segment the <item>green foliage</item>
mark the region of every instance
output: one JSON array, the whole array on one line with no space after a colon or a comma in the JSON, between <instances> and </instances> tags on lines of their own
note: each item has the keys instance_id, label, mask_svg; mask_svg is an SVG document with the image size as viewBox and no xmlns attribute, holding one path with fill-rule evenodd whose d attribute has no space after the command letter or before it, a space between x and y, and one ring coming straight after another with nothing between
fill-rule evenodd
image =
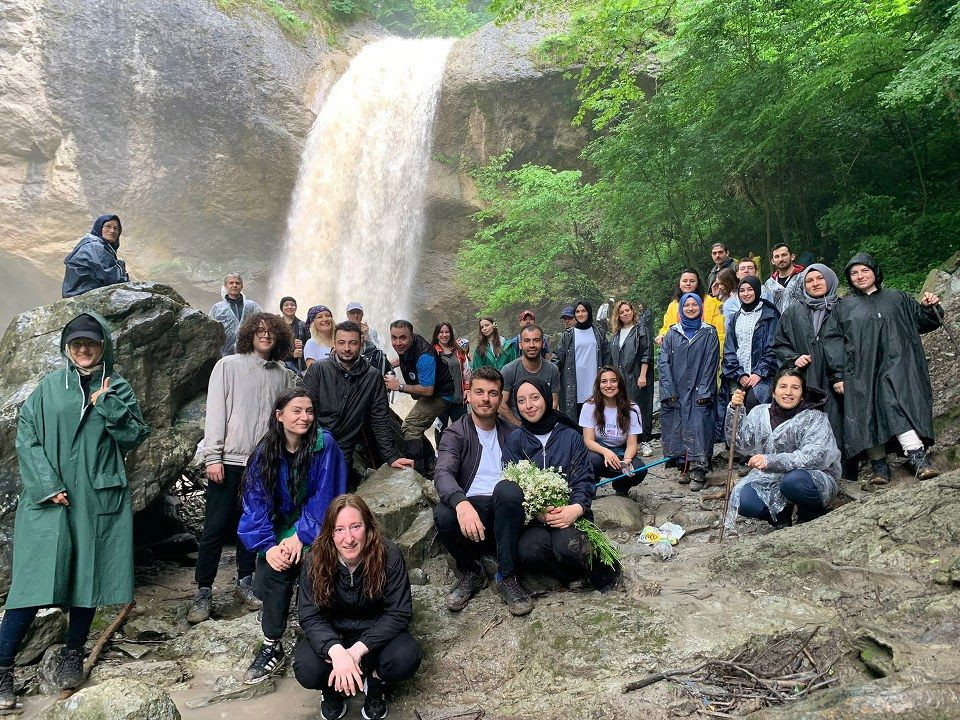
<instances>
[{"instance_id":1,"label":"green foliage","mask_svg":"<svg viewBox=\"0 0 960 720\"><path fill-rule=\"evenodd\" d=\"M314 26L327 24L328 19L324 5L318 0L216 0L216 7L223 12L230 13L235 12L245 7L251 7L259 9L270 15L284 32L294 38L302 40Z\"/></svg>"},{"instance_id":2,"label":"green foliage","mask_svg":"<svg viewBox=\"0 0 960 720\"><path fill-rule=\"evenodd\" d=\"M389 29L404 35L427 36L462 37L472 32L491 19L482 7L477 8L471 7L467 0L381 0L372 7L372 12L377 21Z\"/></svg>"}]
</instances>

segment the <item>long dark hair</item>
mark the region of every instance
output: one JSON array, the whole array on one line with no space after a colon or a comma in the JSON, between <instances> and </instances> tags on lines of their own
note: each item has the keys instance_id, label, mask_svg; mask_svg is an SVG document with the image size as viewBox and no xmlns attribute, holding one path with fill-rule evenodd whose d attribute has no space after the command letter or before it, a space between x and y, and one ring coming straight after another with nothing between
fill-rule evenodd
<instances>
[{"instance_id":1,"label":"long dark hair","mask_svg":"<svg viewBox=\"0 0 960 720\"><path fill-rule=\"evenodd\" d=\"M492 317L485 316L478 319L478 339L476 352L482 357L486 355L488 347L492 346L495 354L499 354L502 349L502 344L496 324ZM491 341L489 341L480 328L480 325L484 320L489 321L493 326L493 331L491 334Z\"/></svg>"},{"instance_id":2,"label":"long dark hair","mask_svg":"<svg viewBox=\"0 0 960 720\"><path fill-rule=\"evenodd\" d=\"M282 391L275 402L268 423L268 429L258 444L250 463L244 472L241 483L241 497L246 493L252 482L250 474L255 464L263 494L272 501L282 462L284 462L285 434L283 426L276 416L277 412L281 411L294 399L311 397L305 390L298 388L289 388ZM293 465L288 469L290 478L297 486L306 481L319 428L315 418L307 432L303 437L293 459ZM296 497L296 492L291 492L291 497Z\"/></svg>"},{"instance_id":3,"label":"long dark hair","mask_svg":"<svg viewBox=\"0 0 960 720\"><path fill-rule=\"evenodd\" d=\"M594 382L593 395L591 399L594 405L594 418L597 428L601 430L605 429L605 419L604 415L605 403L605 396L601 393L600 384L602 375L607 372L611 372L615 374L618 384L618 391L614 398L617 412L617 426L623 434L627 434L630 426L631 401L628 396L624 379L617 368L608 365L600 368Z\"/></svg>"},{"instance_id":4,"label":"long dark hair","mask_svg":"<svg viewBox=\"0 0 960 720\"><path fill-rule=\"evenodd\" d=\"M246 354L253 351L253 339L261 323L265 324L274 340L274 345L269 354L267 361L279 361L291 354L293 343L293 336L290 328L280 315L262 312L251 315L244 320L238 331L236 346L236 354Z\"/></svg>"},{"instance_id":5,"label":"long dark hair","mask_svg":"<svg viewBox=\"0 0 960 720\"><path fill-rule=\"evenodd\" d=\"M444 326L448 329L450 336L450 341L451 347L455 350L459 349L452 325L452 324L446 321L444 321L437 324L434 329L432 337L431 344L435 346L440 345L438 337L440 331Z\"/></svg>"},{"instance_id":6,"label":"long dark hair","mask_svg":"<svg viewBox=\"0 0 960 720\"><path fill-rule=\"evenodd\" d=\"M386 577L386 549L382 528L364 500L357 494L343 494L334 499L327 509L321 530L311 548L312 559L308 573L315 601L318 606L331 607L334 599L336 578L340 561L333 537L338 515L348 506L357 510L366 529L366 541L359 560L363 565L363 593L371 600L382 595Z\"/></svg>"},{"instance_id":7,"label":"long dark hair","mask_svg":"<svg viewBox=\"0 0 960 720\"><path fill-rule=\"evenodd\" d=\"M692 268L683 268L678 276L677 286L674 292L673 299L678 301L685 291L681 290L679 284L679 279L685 274L695 274L697 281L697 285L693 292L697 294L702 300L705 298L706 291L704 287L703 279L697 270Z\"/></svg>"}]
</instances>

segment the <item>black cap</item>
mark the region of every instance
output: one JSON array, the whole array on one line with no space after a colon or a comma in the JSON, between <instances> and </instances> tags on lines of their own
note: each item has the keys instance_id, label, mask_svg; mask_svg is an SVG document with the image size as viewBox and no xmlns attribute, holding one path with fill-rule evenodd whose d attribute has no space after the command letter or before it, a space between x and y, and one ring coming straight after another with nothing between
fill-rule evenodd
<instances>
[{"instance_id":1,"label":"black cap","mask_svg":"<svg viewBox=\"0 0 960 720\"><path fill-rule=\"evenodd\" d=\"M89 315L83 314L70 321L65 329L65 345L74 340L82 338L103 342L103 331L101 326L94 318Z\"/></svg>"}]
</instances>

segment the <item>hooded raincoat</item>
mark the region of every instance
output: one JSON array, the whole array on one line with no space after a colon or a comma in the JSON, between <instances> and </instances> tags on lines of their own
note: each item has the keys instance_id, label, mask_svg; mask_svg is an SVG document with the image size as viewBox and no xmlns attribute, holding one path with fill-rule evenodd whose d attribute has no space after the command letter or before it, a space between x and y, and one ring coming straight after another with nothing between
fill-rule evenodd
<instances>
[{"instance_id":1,"label":"hooded raincoat","mask_svg":"<svg viewBox=\"0 0 960 720\"><path fill-rule=\"evenodd\" d=\"M659 355L662 441L664 457L685 458L694 466L705 467L712 456L717 388L717 373L719 361L719 342L715 326L703 323L691 339L686 338L679 322L671 327L664 338Z\"/></svg>"},{"instance_id":2,"label":"hooded raincoat","mask_svg":"<svg viewBox=\"0 0 960 720\"><path fill-rule=\"evenodd\" d=\"M745 486L752 485L757 495L767 507L771 517L776 517L785 507L787 502L780 489L780 481L787 472L803 469L809 472L825 507L833 500L838 490L837 480L840 476L840 455L827 415L822 410L826 401L824 393L814 388L807 388L805 408L773 429L770 420L770 404L757 405L745 418L743 405L735 410L741 415L736 440L736 450L745 455L763 454L768 462L765 470L754 469L735 486L731 494L729 509L725 522L728 528L732 527L740 506L740 496ZM733 444L732 432L733 408L728 408L726 419L726 436L729 443Z\"/></svg>"},{"instance_id":3,"label":"hooded raincoat","mask_svg":"<svg viewBox=\"0 0 960 720\"><path fill-rule=\"evenodd\" d=\"M90 233L85 234L70 253L64 259L65 273L62 285L62 297L72 297L101 287L130 281L123 261L118 258L119 236L116 244L109 243L101 237L102 227L107 221L114 220L120 224L118 215L100 215L94 223Z\"/></svg>"},{"instance_id":4,"label":"hooded raincoat","mask_svg":"<svg viewBox=\"0 0 960 720\"><path fill-rule=\"evenodd\" d=\"M92 375L90 393L101 387L104 375L109 377L109 389L92 405L82 387L78 370L68 358L67 367L45 374L19 411L16 446L23 489L18 502L14 533L12 582L6 604L7 609L38 606L66 606L93 607L131 602L133 595L133 546L131 498L123 461L124 453L138 446L149 434L130 384L113 370L114 361L110 327L101 316L88 312L101 326L104 339L102 369ZM69 506L52 503L54 496L65 490ZM65 335L61 335L61 350L66 356Z\"/></svg>"},{"instance_id":5,"label":"hooded raincoat","mask_svg":"<svg viewBox=\"0 0 960 720\"><path fill-rule=\"evenodd\" d=\"M225 341L221 349L221 358L235 353L236 343L240 326L245 318L253 314L263 312L261 305L241 294L242 306L241 316L239 320L234 312L227 297L226 286L221 288L222 300L214 304L208 315L222 324L226 334Z\"/></svg>"},{"instance_id":6,"label":"hooded raincoat","mask_svg":"<svg viewBox=\"0 0 960 720\"><path fill-rule=\"evenodd\" d=\"M846 457L853 458L872 447L885 444L898 434L914 429L927 446L933 443L932 392L926 360L920 334L940 328L941 321L934 307L922 305L903 291L882 288L882 272L870 255L860 252L846 265L845 274L849 282L850 270L855 265L865 265L875 271L877 290L868 296L855 290L838 303L822 327L830 384L842 381L844 385L843 439Z\"/></svg>"}]
</instances>

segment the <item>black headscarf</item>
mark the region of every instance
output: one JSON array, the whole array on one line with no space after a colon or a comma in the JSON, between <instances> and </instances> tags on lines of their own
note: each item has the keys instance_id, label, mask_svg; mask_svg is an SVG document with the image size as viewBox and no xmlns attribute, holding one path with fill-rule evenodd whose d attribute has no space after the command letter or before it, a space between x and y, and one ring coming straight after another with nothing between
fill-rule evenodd
<instances>
[{"instance_id":1,"label":"black headscarf","mask_svg":"<svg viewBox=\"0 0 960 720\"><path fill-rule=\"evenodd\" d=\"M581 305L587 310L588 316L587 320L582 323L577 320L575 324L575 328L583 330L590 329L593 327L593 312L591 302L584 300L579 300L574 307L574 313L576 313L576 308ZM575 319L576 315L574 315Z\"/></svg>"},{"instance_id":2,"label":"black headscarf","mask_svg":"<svg viewBox=\"0 0 960 720\"><path fill-rule=\"evenodd\" d=\"M759 279L755 276L747 276L738 282L738 299L739 297L739 289L744 284L749 284L755 293L755 300L751 303L744 303L741 299L741 305L742 309L748 312L754 311L761 302L761 295L762 287Z\"/></svg>"},{"instance_id":3,"label":"black headscarf","mask_svg":"<svg viewBox=\"0 0 960 720\"><path fill-rule=\"evenodd\" d=\"M875 275L875 286L878 291L882 288L883 273L872 256L864 252L856 254L846 265L844 271L848 284L854 293L863 294L859 289L855 287L850 278L851 269L855 265L863 265L871 269Z\"/></svg>"},{"instance_id":4,"label":"black headscarf","mask_svg":"<svg viewBox=\"0 0 960 720\"><path fill-rule=\"evenodd\" d=\"M525 379L514 391L514 395L519 392L519 388L526 384L530 384L537 389L546 402L546 410L542 417L536 422L529 422L523 414L518 411L522 427L535 435L543 435L553 431L558 424L575 427L568 418L555 410L552 405L552 394L549 386L536 376Z\"/></svg>"}]
</instances>

